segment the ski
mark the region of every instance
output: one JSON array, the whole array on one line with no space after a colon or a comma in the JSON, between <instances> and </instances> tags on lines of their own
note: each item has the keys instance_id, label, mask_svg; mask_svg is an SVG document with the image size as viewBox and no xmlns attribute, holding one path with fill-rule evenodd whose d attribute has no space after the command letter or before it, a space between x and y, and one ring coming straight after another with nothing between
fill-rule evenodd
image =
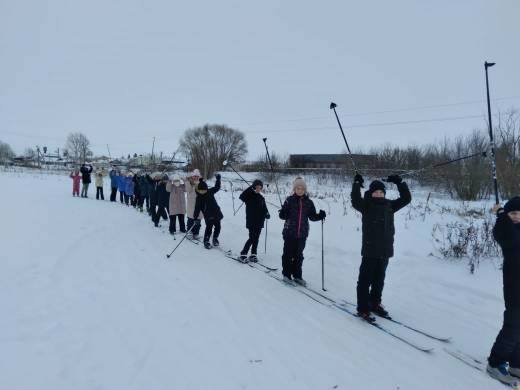
<instances>
[{"instance_id":1,"label":"ski","mask_svg":"<svg viewBox=\"0 0 520 390\"><path fill-rule=\"evenodd\" d=\"M451 341L451 337L441 337L433 335L432 334L417 328L408 325L400 321L394 319L390 317L378 316L378 317L386 320L415 332L431 339L446 343L450 343ZM342 300L343 303L339 305L347 305L355 307L355 306L357 306L352 303L345 300Z\"/></svg>"},{"instance_id":2,"label":"ski","mask_svg":"<svg viewBox=\"0 0 520 390\"><path fill-rule=\"evenodd\" d=\"M277 280L284 285L297 291L311 299L316 302L328 307L332 307L329 304L325 303L317 298L307 291L306 291L304 287L296 284L294 282L292 283L285 282L279 275L273 273L267 272L267 275Z\"/></svg>"},{"instance_id":3,"label":"ski","mask_svg":"<svg viewBox=\"0 0 520 390\"><path fill-rule=\"evenodd\" d=\"M446 348L443 348L444 351L451 356L456 359L468 366L486 374L487 376L487 363L480 359L474 357L459 350L454 350ZM515 384L511 385L498 381L500 383L514 390L520 390L520 380Z\"/></svg>"},{"instance_id":4,"label":"ski","mask_svg":"<svg viewBox=\"0 0 520 390\"><path fill-rule=\"evenodd\" d=\"M376 322L371 322L362 320L372 326L378 329L392 337L406 344L419 351L426 353L431 353L434 349L434 348L422 346L415 343L405 338L394 333L383 326ZM356 313L345 306L338 304L334 304L335 307L351 315L356 318L361 319Z\"/></svg>"},{"instance_id":5,"label":"ski","mask_svg":"<svg viewBox=\"0 0 520 390\"><path fill-rule=\"evenodd\" d=\"M264 264L259 261L255 262L244 261L240 260L239 256L233 253L232 250L226 250L220 247L215 247L221 250L226 256L242 264L246 264L253 268L257 268L260 267L264 269L266 273L268 272L277 271L278 269L279 268L270 267Z\"/></svg>"}]
</instances>

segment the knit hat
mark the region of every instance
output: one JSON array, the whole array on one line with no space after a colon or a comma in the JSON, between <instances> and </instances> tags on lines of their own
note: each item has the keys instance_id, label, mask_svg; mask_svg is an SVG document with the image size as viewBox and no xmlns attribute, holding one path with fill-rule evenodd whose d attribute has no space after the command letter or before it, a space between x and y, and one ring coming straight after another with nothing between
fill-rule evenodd
<instances>
[{"instance_id":1,"label":"knit hat","mask_svg":"<svg viewBox=\"0 0 520 390\"><path fill-rule=\"evenodd\" d=\"M208 190L208 186L207 183L202 180L201 180L198 185L197 189L200 191L206 191Z\"/></svg>"},{"instance_id":2,"label":"knit hat","mask_svg":"<svg viewBox=\"0 0 520 390\"><path fill-rule=\"evenodd\" d=\"M505 204L504 209L504 211L507 213L513 211L520 211L520 197L518 196L516 196L512 198Z\"/></svg>"},{"instance_id":3,"label":"knit hat","mask_svg":"<svg viewBox=\"0 0 520 390\"><path fill-rule=\"evenodd\" d=\"M386 188L383 182L382 182L378 180L374 180L374 181L370 183L369 190L367 191L371 194L378 190L381 190L386 196Z\"/></svg>"},{"instance_id":4,"label":"knit hat","mask_svg":"<svg viewBox=\"0 0 520 390\"><path fill-rule=\"evenodd\" d=\"M198 169L194 169L191 174L192 178L193 176L197 176L200 177L201 175L199 170Z\"/></svg>"},{"instance_id":5,"label":"knit hat","mask_svg":"<svg viewBox=\"0 0 520 390\"><path fill-rule=\"evenodd\" d=\"M255 186L261 186L263 189L263 182L261 180L257 179L255 180L254 180L252 185L254 189L255 188L257 187Z\"/></svg>"},{"instance_id":6,"label":"knit hat","mask_svg":"<svg viewBox=\"0 0 520 390\"><path fill-rule=\"evenodd\" d=\"M307 186L305 181L302 177L298 177L294 180L293 185L293 191L297 190L296 189L296 187L301 186L303 187L305 192L307 192Z\"/></svg>"}]
</instances>

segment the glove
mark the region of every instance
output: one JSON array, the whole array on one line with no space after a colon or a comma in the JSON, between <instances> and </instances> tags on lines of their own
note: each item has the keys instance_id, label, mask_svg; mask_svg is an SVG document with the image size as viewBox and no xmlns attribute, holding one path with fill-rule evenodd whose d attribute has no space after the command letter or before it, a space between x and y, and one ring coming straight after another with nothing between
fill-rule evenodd
<instances>
[{"instance_id":1,"label":"glove","mask_svg":"<svg viewBox=\"0 0 520 390\"><path fill-rule=\"evenodd\" d=\"M324 220L326 217L326 212L324 210L320 210L319 213L320 220Z\"/></svg>"},{"instance_id":2,"label":"glove","mask_svg":"<svg viewBox=\"0 0 520 390\"><path fill-rule=\"evenodd\" d=\"M397 185L403 182L402 178L398 175L391 175L387 177L387 182L393 183Z\"/></svg>"},{"instance_id":3,"label":"glove","mask_svg":"<svg viewBox=\"0 0 520 390\"><path fill-rule=\"evenodd\" d=\"M270 219L270 215L268 212L265 217L265 219L269 220Z\"/></svg>"},{"instance_id":4,"label":"glove","mask_svg":"<svg viewBox=\"0 0 520 390\"><path fill-rule=\"evenodd\" d=\"M215 176L217 180L220 180L221 179L221 175L220 174L216 174Z\"/></svg>"},{"instance_id":5,"label":"glove","mask_svg":"<svg viewBox=\"0 0 520 390\"><path fill-rule=\"evenodd\" d=\"M361 186L362 187L363 187L364 181L363 177L358 173L357 173L354 178L354 182L356 183L356 182L360 184Z\"/></svg>"}]
</instances>

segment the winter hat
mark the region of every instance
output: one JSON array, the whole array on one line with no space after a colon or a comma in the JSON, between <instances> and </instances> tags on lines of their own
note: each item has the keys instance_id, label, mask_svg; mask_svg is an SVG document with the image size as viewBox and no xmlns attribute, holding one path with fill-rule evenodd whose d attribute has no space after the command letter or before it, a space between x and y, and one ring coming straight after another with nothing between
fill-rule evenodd
<instances>
[{"instance_id":1,"label":"winter hat","mask_svg":"<svg viewBox=\"0 0 520 390\"><path fill-rule=\"evenodd\" d=\"M201 175L199 170L198 169L194 169L191 174L192 178L193 176L197 176L200 177Z\"/></svg>"},{"instance_id":2,"label":"winter hat","mask_svg":"<svg viewBox=\"0 0 520 390\"><path fill-rule=\"evenodd\" d=\"M505 203L504 210L506 213L514 211L520 211L520 197L518 196L511 198L506 204Z\"/></svg>"},{"instance_id":3,"label":"winter hat","mask_svg":"<svg viewBox=\"0 0 520 390\"><path fill-rule=\"evenodd\" d=\"M263 189L263 182L261 180L257 179L255 180L254 180L252 185L254 189L255 188L257 187L255 186L261 186Z\"/></svg>"},{"instance_id":4,"label":"winter hat","mask_svg":"<svg viewBox=\"0 0 520 390\"><path fill-rule=\"evenodd\" d=\"M298 177L294 180L293 185L293 191L297 190L296 189L296 187L301 186L303 187L305 192L307 192L307 186L305 181L302 177Z\"/></svg>"},{"instance_id":5,"label":"winter hat","mask_svg":"<svg viewBox=\"0 0 520 390\"><path fill-rule=\"evenodd\" d=\"M202 180L201 180L197 187L198 190L201 191L206 191L208 190L208 186L207 183Z\"/></svg>"},{"instance_id":6,"label":"winter hat","mask_svg":"<svg viewBox=\"0 0 520 390\"><path fill-rule=\"evenodd\" d=\"M168 174L162 174L162 179L164 180L168 180L169 178Z\"/></svg>"},{"instance_id":7,"label":"winter hat","mask_svg":"<svg viewBox=\"0 0 520 390\"><path fill-rule=\"evenodd\" d=\"M180 183L180 176L177 174L175 174L173 175L171 180L175 182L175 181L179 181Z\"/></svg>"},{"instance_id":8,"label":"winter hat","mask_svg":"<svg viewBox=\"0 0 520 390\"><path fill-rule=\"evenodd\" d=\"M379 190L383 191L383 192L386 196L386 188L383 182L382 182L378 180L374 180L374 181L370 183L369 190L367 191L371 194L376 191Z\"/></svg>"}]
</instances>

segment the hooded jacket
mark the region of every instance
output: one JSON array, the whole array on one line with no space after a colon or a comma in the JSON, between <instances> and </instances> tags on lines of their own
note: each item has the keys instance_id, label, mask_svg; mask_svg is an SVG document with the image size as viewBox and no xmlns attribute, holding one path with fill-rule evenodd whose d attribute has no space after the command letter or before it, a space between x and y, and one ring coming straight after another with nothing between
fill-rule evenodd
<instances>
[{"instance_id":1,"label":"hooded jacket","mask_svg":"<svg viewBox=\"0 0 520 390\"><path fill-rule=\"evenodd\" d=\"M369 258L385 259L393 257L394 253L394 237L395 233L394 218L394 213L398 211L411 202L411 195L407 185L404 181L397 186L400 195L399 199L391 200L384 198L372 198L372 191L366 191L363 198L361 196L361 183L355 182L352 187L351 198L352 206L358 211L362 213L362 256Z\"/></svg>"},{"instance_id":2,"label":"hooded jacket","mask_svg":"<svg viewBox=\"0 0 520 390\"><path fill-rule=\"evenodd\" d=\"M245 203L246 207L246 227L249 229L259 229L263 227L267 215L269 214L264 197L260 194L255 192L254 187L250 187L243 191L239 198Z\"/></svg>"},{"instance_id":3,"label":"hooded jacket","mask_svg":"<svg viewBox=\"0 0 520 390\"><path fill-rule=\"evenodd\" d=\"M220 190L221 186L221 180L218 176L214 187L208 189L206 193L204 194L197 192L197 194L194 212L192 216L196 220L200 212L202 212L204 216L205 221L219 220L223 219L223 215L219 206L215 198L215 194Z\"/></svg>"}]
</instances>

